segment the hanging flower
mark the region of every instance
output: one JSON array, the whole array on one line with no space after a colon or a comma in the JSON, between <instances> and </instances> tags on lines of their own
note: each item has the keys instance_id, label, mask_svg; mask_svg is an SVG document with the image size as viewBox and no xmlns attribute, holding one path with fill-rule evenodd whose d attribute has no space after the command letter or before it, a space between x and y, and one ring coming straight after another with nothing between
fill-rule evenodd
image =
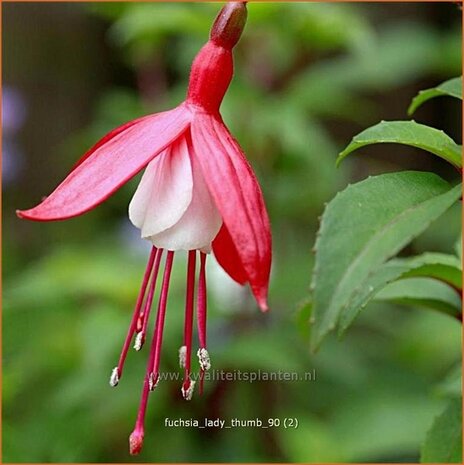
<instances>
[{"instance_id":1,"label":"hanging flower","mask_svg":"<svg viewBox=\"0 0 464 465\"><path fill-rule=\"evenodd\" d=\"M130 452L135 455L141 450L144 434L144 420L149 392L154 390L159 380L160 359L169 284L174 252L188 250L184 337L179 353L180 364L184 371L184 381L181 389L184 399L191 400L195 383L191 376L192 337L197 261L199 256L199 267L196 303L199 346L197 354L200 366L200 391L205 371L211 367L206 338L206 317L207 309L205 268L207 256L212 250L218 262L231 277L240 284L249 284L259 306L263 311L267 310L267 296L271 259L271 239L269 221L259 185L240 147L228 131L219 113L219 107L233 75L232 50L241 36L246 20L246 2L229 2L220 12L213 25L209 40L193 61L186 100L173 110L143 117L116 128L104 137L82 157L68 176L44 201L34 208L17 212L19 217L37 221L63 220L80 215L96 207L146 166L145 171L129 207L129 219L153 245L133 315L118 363L110 377L110 386L116 386L120 381L129 347L134 339L134 348L139 351L144 344L162 257L166 255L155 324L139 410L134 431L130 437Z\"/></svg>"}]
</instances>

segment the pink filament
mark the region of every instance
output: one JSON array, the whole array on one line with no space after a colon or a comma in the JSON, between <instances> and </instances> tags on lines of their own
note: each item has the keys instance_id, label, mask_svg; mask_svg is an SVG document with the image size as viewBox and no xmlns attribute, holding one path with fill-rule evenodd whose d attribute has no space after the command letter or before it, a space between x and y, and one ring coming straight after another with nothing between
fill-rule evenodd
<instances>
[{"instance_id":1,"label":"pink filament","mask_svg":"<svg viewBox=\"0 0 464 465\"><path fill-rule=\"evenodd\" d=\"M142 342L144 341L146 333L148 322L154 296L156 285L163 249L159 249L156 258L153 268L153 271L151 281L147 298L145 304L143 312L140 316L143 318L143 322L141 330L142 332Z\"/></svg>"},{"instance_id":2,"label":"pink filament","mask_svg":"<svg viewBox=\"0 0 464 465\"><path fill-rule=\"evenodd\" d=\"M190 382L191 363L192 343L192 335L194 303L195 279L196 257L196 250L189 251L188 260L186 296L185 312L184 335L184 344L186 347L186 355L185 368L184 385L185 389L188 389Z\"/></svg>"},{"instance_id":3,"label":"pink filament","mask_svg":"<svg viewBox=\"0 0 464 465\"><path fill-rule=\"evenodd\" d=\"M207 315L206 278L205 272L206 264L206 254L200 252L200 271L198 287L197 306L197 320L199 343L200 349L205 348L206 350L206 319ZM200 395L203 393L204 369L201 367L200 374L200 390L199 388Z\"/></svg>"},{"instance_id":4,"label":"pink filament","mask_svg":"<svg viewBox=\"0 0 464 465\"><path fill-rule=\"evenodd\" d=\"M159 301L157 318L152 343L150 357L152 360L152 367L151 371L154 377L155 384L158 378L162 343L165 317L170 278L174 254L174 251L168 251L165 266L161 291ZM147 373L148 377L150 370L150 364Z\"/></svg>"},{"instance_id":5,"label":"pink filament","mask_svg":"<svg viewBox=\"0 0 464 465\"><path fill-rule=\"evenodd\" d=\"M157 252L157 248L153 246L151 251L144 275L141 287L136 303L132 319L126 337L119 360L117 368L118 370L118 377L121 378L124 365L127 354L136 328L137 322L139 315L141 306L145 296L146 290Z\"/></svg>"}]
</instances>

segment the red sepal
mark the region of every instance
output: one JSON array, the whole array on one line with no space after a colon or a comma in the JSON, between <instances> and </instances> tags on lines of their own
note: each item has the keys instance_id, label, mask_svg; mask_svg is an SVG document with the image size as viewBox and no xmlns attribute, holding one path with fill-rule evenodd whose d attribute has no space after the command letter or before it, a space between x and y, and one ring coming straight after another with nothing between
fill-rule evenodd
<instances>
[{"instance_id":1,"label":"red sepal","mask_svg":"<svg viewBox=\"0 0 464 465\"><path fill-rule=\"evenodd\" d=\"M197 114L191 125L193 146L207 185L226 226L252 290L259 305L263 311L267 310L267 297L271 260L271 238L269 221L259 185L252 170L239 146L222 122L211 116L204 114ZM224 269L233 277L237 277L237 268L234 262L234 267ZM223 264L228 265L228 261L222 260Z\"/></svg>"},{"instance_id":2,"label":"red sepal","mask_svg":"<svg viewBox=\"0 0 464 465\"><path fill-rule=\"evenodd\" d=\"M212 246L214 254L218 262L229 275L233 279L237 282L242 285L247 282L247 275L243 267L239 256L231 237L227 227L223 224L218 234L214 240Z\"/></svg>"},{"instance_id":3,"label":"red sepal","mask_svg":"<svg viewBox=\"0 0 464 465\"><path fill-rule=\"evenodd\" d=\"M104 201L143 168L186 130L190 122L191 114L186 106L182 105L173 110L143 118L131 126L118 132L110 138L110 134L95 146L95 150L86 157L45 200L33 209L16 212L19 217L37 221L63 220L80 215L94 208Z\"/></svg>"}]
</instances>

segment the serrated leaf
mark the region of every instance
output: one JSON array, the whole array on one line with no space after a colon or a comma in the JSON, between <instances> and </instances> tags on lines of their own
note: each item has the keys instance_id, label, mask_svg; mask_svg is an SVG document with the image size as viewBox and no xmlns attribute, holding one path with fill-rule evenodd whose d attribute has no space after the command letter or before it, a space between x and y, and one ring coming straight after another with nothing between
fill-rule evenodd
<instances>
[{"instance_id":1,"label":"serrated leaf","mask_svg":"<svg viewBox=\"0 0 464 465\"><path fill-rule=\"evenodd\" d=\"M462 400L460 398L451 400L443 412L435 420L431 428L427 434L425 442L422 448L421 459L421 463L462 463Z\"/></svg>"},{"instance_id":2,"label":"serrated leaf","mask_svg":"<svg viewBox=\"0 0 464 465\"><path fill-rule=\"evenodd\" d=\"M417 96L413 99L409 108L408 109L408 115L412 115L422 104L431 99L440 96L448 96L457 98L462 100L462 77L457 77L446 81L436 87L420 91Z\"/></svg>"},{"instance_id":3,"label":"serrated leaf","mask_svg":"<svg viewBox=\"0 0 464 465\"><path fill-rule=\"evenodd\" d=\"M354 137L349 145L340 153L336 163L338 164L349 154L358 149L369 145L381 143L396 143L411 146L422 149L438 156L444 159L458 168L462 168L462 147L457 144L446 134L442 131L434 128L411 121L384 121L363 131Z\"/></svg>"},{"instance_id":4,"label":"serrated leaf","mask_svg":"<svg viewBox=\"0 0 464 465\"><path fill-rule=\"evenodd\" d=\"M405 305L425 307L449 314L460 319L461 311L461 300L457 292L447 284L431 278L406 278L391 283L386 286L375 296L375 300L384 301L389 301Z\"/></svg>"},{"instance_id":5,"label":"serrated leaf","mask_svg":"<svg viewBox=\"0 0 464 465\"><path fill-rule=\"evenodd\" d=\"M387 259L394 255L458 200L461 194L461 186L450 187L447 182L432 173L420 172L401 172L386 174L371 178L351 186L340 193L329 203L323 215L316 243L316 259L313 277L313 316L312 343L313 349L317 348L326 334L336 326L343 310L372 273L376 271Z\"/></svg>"},{"instance_id":6,"label":"serrated leaf","mask_svg":"<svg viewBox=\"0 0 464 465\"><path fill-rule=\"evenodd\" d=\"M388 284L398 279L407 277L422 276L433 277L442 281L446 282L459 289L462 287L462 274L461 263L459 259L452 255L437 253L426 253L419 256L408 258L396 258L389 261L380 267L376 272L369 276L365 283L353 297L340 316L339 335L342 335L351 324L359 313L376 294Z\"/></svg>"}]
</instances>

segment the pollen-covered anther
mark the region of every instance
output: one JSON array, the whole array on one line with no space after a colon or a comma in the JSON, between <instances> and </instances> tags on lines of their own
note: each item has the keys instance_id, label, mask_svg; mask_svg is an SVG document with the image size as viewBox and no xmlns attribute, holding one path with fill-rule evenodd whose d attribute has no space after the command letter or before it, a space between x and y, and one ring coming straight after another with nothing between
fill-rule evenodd
<instances>
[{"instance_id":1,"label":"pollen-covered anther","mask_svg":"<svg viewBox=\"0 0 464 465\"><path fill-rule=\"evenodd\" d=\"M182 386L181 391L184 399L188 401L192 399L193 394L195 385L195 381L188 379Z\"/></svg>"},{"instance_id":2,"label":"pollen-covered anther","mask_svg":"<svg viewBox=\"0 0 464 465\"><path fill-rule=\"evenodd\" d=\"M142 331L140 332L138 332L136 336L133 348L137 351L140 351L143 345L144 341L144 335Z\"/></svg>"},{"instance_id":3,"label":"pollen-covered anther","mask_svg":"<svg viewBox=\"0 0 464 465\"><path fill-rule=\"evenodd\" d=\"M152 391L156 388L159 382L159 375L155 375L152 371L149 375L149 380L148 378L149 386L149 390Z\"/></svg>"},{"instance_id":4,"label":"pollen-covered anther","mask_svg":"<svg viewBox=\"0 0 464 465\"><path fill-rule=\"evenodd\" d=\"M184 345L179 348L179 362L180 368L185 368L186 364L187 354L187 347Z\"/></svg>"},{"instance_id":5,"label":"pollen-covered anther","mask_svg":"<svg viewBox=\"0 0 464 465\"><path fill-rule=\"evenodd\" d=\"M118 385L119 381L119 371L118 367L115 367L112 371L110 378L109 383L111 387L115 387Z\"/></svg>"},{"instance_id":6,"label":"pollen-covered anther","mask_svg":"<svg viewBox=\"0 0 464 465\"><path fill-rule=\"evenodd\" d=\"M201 369L205 371L209 370L211 368L211 364L209 354L206 348L200 348L197 353Z\"/></svg>"}]
</instances>

